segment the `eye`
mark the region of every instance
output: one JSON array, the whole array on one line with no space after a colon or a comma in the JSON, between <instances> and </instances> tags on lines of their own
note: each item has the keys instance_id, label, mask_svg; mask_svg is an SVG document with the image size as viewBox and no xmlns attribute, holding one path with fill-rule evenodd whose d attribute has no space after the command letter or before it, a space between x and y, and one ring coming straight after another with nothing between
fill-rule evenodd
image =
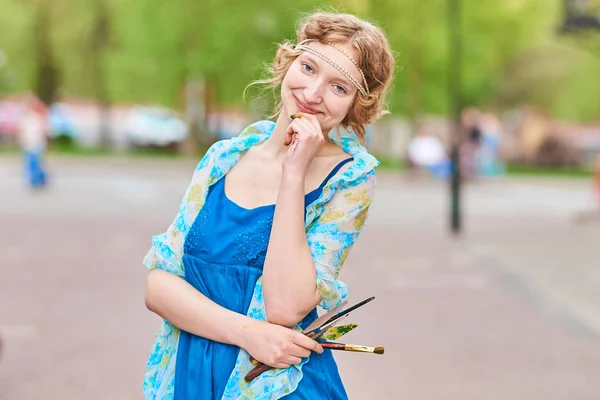
<instances>
[{"instance_id":1,"label":"eye","mask_svg":"<svg viewBox=\"0 0 600 400\"><path fill-rule=\"evenodd\" d=\"M334 90L338 93L342 94L346 94L347 92L347 91L343 86L339 85L334 85Z\"/></svg>"},{"instance_id":2,"label":"eye","mask_svg":"<svg viewBox=\"0 0 600 400\"><path fill-rule=\"evenodd\" d=\"M307 72L313 73L312 72L315 70L310 65L306 63L302 63L302 68Z\"/></svg>"}]
</instances>

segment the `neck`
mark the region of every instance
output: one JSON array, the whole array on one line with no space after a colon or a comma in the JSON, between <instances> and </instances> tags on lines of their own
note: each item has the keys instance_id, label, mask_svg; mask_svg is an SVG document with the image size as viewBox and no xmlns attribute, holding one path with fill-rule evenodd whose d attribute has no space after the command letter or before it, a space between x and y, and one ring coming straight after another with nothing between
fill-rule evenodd
<instances>
[{"instance_id":1,"label":"neck","mask_svg":"<svg viewBox=\"0 0 600 400\"><path fill-rule=\"evenodd\" d=\"M286 152L288 147L284 145L285 133L291 121L288 115L281 112L277 118L275 126L273 131L269 138L264 143L264 149L275 158ZM324 132L326 142L320 150L317 156L321 156L340 151L339 146L334 143L329 139L328 132Z\"/></svg>"}]
</instances>

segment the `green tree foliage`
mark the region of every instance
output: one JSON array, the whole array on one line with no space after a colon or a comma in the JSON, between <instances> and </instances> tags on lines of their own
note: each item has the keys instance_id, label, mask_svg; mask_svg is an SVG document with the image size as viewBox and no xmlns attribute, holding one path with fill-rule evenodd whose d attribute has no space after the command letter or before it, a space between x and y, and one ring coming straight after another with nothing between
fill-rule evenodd
<instances>
[{"instance_id":1,"label":"green tree foliage","mask_svg":"<svg viewBox=\"0 0 600 400\"><path fill-rule=\"evenodd\" d=\"M292 4L276 0L174 0L168 1L150 0L0 0L0 47L8 57L7 67L14 75L9 91L18 92L34 87L37 61L35 55L35 11L43 4L48 5L51 18L48 40L60 78L60 95L99 98L98 69L102 71L101 77L108 100L121 103L151 103L181 108L183 103L183 87L187 81L201 79L207 83L212 103L222 107L245 107L241 94L247 84L262 75L261 65L272 60L278 42L284 39L293 40L296 21L302 14L321 8L352 12L379 24L387 33L399 63L389 104L393 112L414 117L423 113L444 114L448 112L448 34L446 0L341 0L331 3L320 0L297 0ZM462 63L465 104L501 109L525 104L537 106L560 117L583 120L600 117L600 43L595 34L566 37L558 32L561 21L562 0L462 0L462 34L464 50ZM100 46L98 42L98 23L104 17L107 31Z\"/></svg>"}]
</instances>

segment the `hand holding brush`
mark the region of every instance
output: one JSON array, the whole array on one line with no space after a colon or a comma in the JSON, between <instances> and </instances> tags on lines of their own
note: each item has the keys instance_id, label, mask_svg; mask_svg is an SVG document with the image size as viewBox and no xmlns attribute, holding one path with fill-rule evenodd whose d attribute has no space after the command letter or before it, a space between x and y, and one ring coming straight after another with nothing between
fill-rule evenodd
<instances>
[{"instance_id":1,"label":"hand holding brush","mask_svg":"<svg viewBox=\"0 0 600 400\"><path fill-rule=\"evenodd\" d=\"M346 302L318 318L308 327L304 331L304 335L315 340L324 337L328 332L330 340L335 340L356 327L356 324L350 324L338 327L336 332L335 325L348 316L350 312L373 300L374 296L367 299L347 309L344 309ZM383 354L383 347L371 347L356 345L350 345L338 343L318 342L323 347L338 350L365 352L377 354ZM245 380L249 382L263 373L273 368L267 364L257 363L256 367L254 368L245 376ZM255 363L256 359L251 362Z\"/></svg>"}]
</instances>

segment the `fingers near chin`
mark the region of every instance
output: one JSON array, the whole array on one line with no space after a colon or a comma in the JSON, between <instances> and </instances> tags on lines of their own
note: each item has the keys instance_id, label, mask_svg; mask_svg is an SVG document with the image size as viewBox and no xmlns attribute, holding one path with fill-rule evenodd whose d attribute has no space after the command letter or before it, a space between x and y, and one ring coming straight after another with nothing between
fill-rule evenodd
<instances>
[{"instance_id":1,"label":"fingers near chin","mask_svg":"<svg viewBox=\"0 0 600 400\"><path fill-rule=\"evenodd\" d=\"M300 120L299 119L298 124L304 128L309 132L310 132L313 127L314 129L314 126L312 122L307 119L304 118Z\"/></svg>"}]
</instances>

